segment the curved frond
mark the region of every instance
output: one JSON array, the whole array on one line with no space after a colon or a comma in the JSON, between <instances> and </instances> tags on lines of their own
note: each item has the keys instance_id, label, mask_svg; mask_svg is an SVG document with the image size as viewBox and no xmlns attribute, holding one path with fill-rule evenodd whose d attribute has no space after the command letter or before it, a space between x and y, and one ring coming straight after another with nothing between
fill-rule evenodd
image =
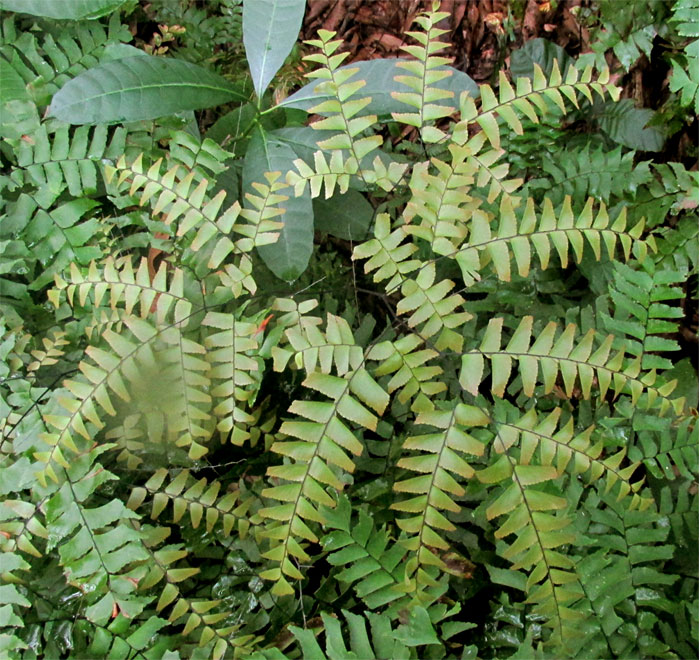
<instances>
[{"instance_id":1,"label":"curved frond","mask_svg":"<svg viewBox=\"0 0 700 660\"><path fill-rule=\"evenodd\" d=\"M571 250L577 263L582 260L585 241L589 244L597 259L601 259L601 241L612 260L618 243L622 248L625 258L629 258L633 245L639 252L639 257L643 258L647 251L647 243L640 239L644 226L643 220L628 229L625 208L612 223L605 205L601 204L594 218L594 200L589 198L579 216L575 218L571 204L571 198L566 195L561 210L557 213L549 199L545 198L541 214L538 220L533 199L528 199L525 208L516 213L511 198L502 196L498 224L492 228L490 217L485 213L476 210L472 216L468 241L453 255L460 267L465 284L469 286L480 278L480 272L490 264L501 281L511 281L511 261L513 257L520 277L525 277L530 273L533 247L539 259L541 269L549 267L553 247L563 269L567 266Z\"/></svg>"},{"instance_id":2,"label":"curved frond","mask_svg":"<svg viewBox=\"0 0 700 660\"><path fill-rule=\"evenodd\" d=\"M500 118L516 135L522 135L523 129L517 114L522 114L535 123L539 122L539 115L546 115L552 113L552 107L558 108L559 113L566 114L565 96L575 107L578 107L577 93L582 94L589 102L593 102L592 92L596 92L601 98L605 98L606 93L614 100L619 99L620 89L610 83L610 71L604 70L597 79L593 81L592 68L588 66L582 73L574 66L569 67L563 80L558 62L554 59L552 72L548 80L539 65L534 63L534 78L520 77L515 80L515 89L503 72L499 72L499 92L497 97L490 85L480 85L481 108L477 109L475 101L470 95L463 93L460 99L460 109L461 121L454 126L452 140L458 144L463 144L467 141L469 126L475 123L479 125L495 149L500 149L500 129L497 119Z\"/></svg>"},{"instance_id":3,"label":"curved frond","mask_svg":"<svg viewBox=\"0 0 700 660\"><path fill-rule=\"evenodd\" d=\"M615 399L624 391L630 395L634 405L648 410L659 400L661 415L670 407L677 411L683 408L683 399L670 399L675 386L674 380L657 385L655 371L642 372L639 359L625 360L623 349L612 353L613 336L609 335L594 351L595 330L591 330L576 344L576 326L570 323L557 338L557 322L551 322L537 335L533 336L533 317L527 316L522 319L505 348L502 344L503 319L498 317L491 319L484 333L479 348L470 351L462 356L460 383L465 390L476 396L483 378L485 359L490 360L492 373L491 392L498 397L503 397L510 380L515 360L520 378L512 387L522 391L528 396L533 396L538 379L547 394L554 389L558 376L562 378L566 395L572 397L577 382L583 398L590 398L594 382L597 386L601 401L612 386L612 394Z\"/></svg>"},{"instance_id":4,"label":"curved frond","mask_svg":"<svg viewBox=\"0 0 700 660\"><path fill-rule=\"evenodd\" d=\"M172 502L172 523L179 523L187 511L193 529L197 529L203 520L206 531L210 534L220 520L221 530L225 538L229 536L234 528L241 537L245 537L249 527L248 515L255 499L240 489L230 490L223 495L219 494L221 483L217 480L210 483L204 478L197 480L191 477L189 470L181 470L173 477L166 481L169 474L167 469L161 468L154 473L144 485L133 488L126 506L134 511L143 506L147 499L151 501L151 520L157 520L167 507Z\"/></svg>"},{"instance_id":5,"label":"curved frond","mask_svg":"<svg viewBox=\"0 0 700 660\"><path fill-rule=\"evenodd\" d=\"M263 496L283 503L262 509L260 515L276 522L264 532L264 536L270 539L274 547L263 555L280 566L263 572L262 577L276 581L272 591L280 596L294 592L286 577L301 579L302 575L292 560L308 561L309 557L297 539L318 543L318 537L305 521L323 524L324 518L318 508L321 504L332 508L336 501L325 491L324 486L329 486L339 492L344 485L336 473L338 469L353 473L355 465L346 452L359 457L364 447L347 423L355 424L370 430L375 430L378 420L373 411L381 415L389 402L389 397L364 368L360 367L349 372L342 377L315 371L308 374L302 385L327 397L331 401L297 400L288 408L298 419L283 422L279 432L286 437L272 445L271 451L289 457L291 462L268 468L268 476L289 482L263 490Z\"/></svg>"},{"instance_id":6,"label":"curved frond","mask_svg":"<svg viewBox=\"0 0 700 660\"><path fill-rule=\"evenodd\" d=\"M438 352L430 348L417 349L424 344L424 340L416 334L410 334L393 341L385 341L377 344L370 349L367 355L367 359L381 362L374 371L374 377L392 376L386 386L389 395L397 392L397 400L404 405L413 399L411 410L421 412L435 409L432 397L447 389L447 384L435 380L444 372L440 366L425 364L440 356Z\"/></svg>"},{"instance_id":7,"label":"curved frond","mask_svg":"<svg viewBox=\"0 0 700 660\"><path fill-rule=\"evenodd\" d=\"M397 519L397 523L408 537L400 542L412 554L406 565L405 588L411 592L421 592L427 586L435 586L435 581L424 568L430 566L437 566L445 571L446 566L439 553L449 551L449 546L440 533L453 531L457 529L441 511L459 512L460 508L453 499L465 494L465 490L455 479L453 475L466 480L474 476L475 470L461 455L483 456L485 445L467 432L472 428L489 424L491 420L483 411L476 407L458 403L450 410L436 410L419 413L416 417L416 425L429 425L440 431L410 436L403 442L403 450L422 452L416 455L402 457L397 463L398 467L420 473L420 475L394 483L394 491L416 495L410 499L392 503L391 508L403 512L415 514L411 517Z\"/></svg>"}]
</instances>

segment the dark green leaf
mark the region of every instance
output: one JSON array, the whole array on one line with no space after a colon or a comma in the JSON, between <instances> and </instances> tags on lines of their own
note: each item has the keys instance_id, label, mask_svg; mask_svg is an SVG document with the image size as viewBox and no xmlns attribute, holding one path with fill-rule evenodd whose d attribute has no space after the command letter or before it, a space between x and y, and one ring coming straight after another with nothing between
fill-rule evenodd
<instances>
[{"instance_id":1,"label":"dark green leaf","mask_svg":"<svg viewBox=\"0 0 700 660\"><path fill-rule=\"evenodd\" d=\"M204 108L228 102L244 100L244 96L237 87L211 71L185 61L151 56L137 56L108 62L88 70L71 80L54 95L49 111L50 115L72 124L89 124L134 121L152 119L179 112Z\"/></svg>"},{"instance_id":2,"label":"dark green leaf","mask_svg":"<svg viewBox=\"0 0 700 660\"><path fill-rule=\"evenodd\" d=\"M343 194L336 193L329 199L318 198L313 200L314 221L316 229L346 240L360 241L366 239L374 214L374 208L360 192L350 189L347 193Z\"/></svg>"},{"instance_id":3,"label":"dark green leaf","mask_svg":"<svg viewBox=\"0 0 700 660\"><path fill-rule=\"evenodd\" d=\"M304 14L306 0L245 0L243 7L243 40L254 87L258 97L262 96L271 80L280 68L296 42Z\"/></svg>"},{"instance_id":4,"label":"dark green leaf","mask_svg":"<svg viewBox=\"0 0 700 660\"><path fill-rule=\"evenodd\" d=\"M126 0L0 0L0 9L3 10L24 13L47 18L76 20L93 19L108 15L124 4Z\"/></svg>"},{"instance_id":5,"label":"dark green leaf","mask_svg":"<svg viewBox=\"0 0 700 660\"><path fill-rule=\"evenodd\" d=\"M371 114L386 115L395 112L405 112L409 106L392 98L391 92L406 92L412 90L408 86L393 80L396 75L406 75L406 71L397 66L398 59L374 59L374 60L355 62L340 69L357 68L358 70L349 80L350 82L363 79L367 84L356 93L356 98L372 97L372 101L358 113L358 116ZM457 105L460 93L465 91L474 97L479 97L479 89L475 82L466 74L451 67L440 67L450 69L452 75L433 84L433 87L454 92L454 98L435 100L436 105ZM281 106L307 110L330 97L326 94L318 94L315 90L319 82L313 81L283 101Z\"/></svg>"},{"instance_id":6,"label":"dark green leaf","mask_svg":"<svg viewBox=\"0 0 700 660\"><path fill-rule=\"evenodd\" d=\"M284 215L279 218L285 224L276 243L258 248L258 252L272 272L280 278L289 282L295 280L306 268L313 250L313 209L310 193L307 188L302 196L294 197L291 187L283 191L290 198L280 205L285 209ZM293 166L293 162L298 155L286 144L260 129L251 140L245 157L243 173L243 192L252 190L251 184L255 182L265 182L264 173L274 171L282 172L282 179Z\"/></svg>"},{"instance_id":7,"label":"dark green leaf","mask_svg":"<svg viewBox=\"0 0 700 660\"><path fill-rule=\"evenodd\" d=\"M513 51L510 58L510 69L513 77L527 77L532 78L534 74L534 64L539 65L548 79L553 69L553 63L556 59L563 76L574 61L563 48L552 42L541 38L536 38L527 42L520 48Z\"/></svg>"},{"instance_id":8,"label":"dark green leaf","mask_svg":"<svg viewBox=\"0 0 700 660\"><path fill-rule=\"evenodd\" d=\"M665 142L665 135L659 126L647 126L655 114L653 110L646 108L642 109L634 107L634 102L630 99L624 99L616 103L606 103L602 111L596 117L601 130L617 143L639 151L661 151Z\"/></svg>"}]
</instances>

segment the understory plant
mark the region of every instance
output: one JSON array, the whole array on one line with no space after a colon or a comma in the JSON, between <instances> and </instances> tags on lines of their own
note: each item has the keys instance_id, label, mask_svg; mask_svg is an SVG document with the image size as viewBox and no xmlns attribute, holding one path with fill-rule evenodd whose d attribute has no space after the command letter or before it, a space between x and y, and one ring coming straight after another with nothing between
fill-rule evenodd
<instances>
[{"instance_id":1,"label":"understory plant","mask_svg":"<svg viewBox=\"0 0 700 660\"><path fill-rule=\"evenodd\" d=\"M257 0L242 5L242 32L253 85L204 64L190 41L183 59L134 52L116 0L67 3L75 23L52 22L51 2L0 0L0 8L33 13L3 17L0 52L3 95L0 243L0 494L0 650L9 658L387 658L689 658L698 655L696 369L678 344L697 297L697 173L676 162L654 164L600 132L567 141L567 120L620 101L608 70L554 57L538 62L532 48L514 58L531 62L521 74L478 86L444 57L439 2L417 18L402 59L343 65L342 42L327 30L305 44L310 83L286 99L267 90L295 43L282 35L292 14L300 25L304 2ZM233 39L238 3L221 1L231 20L220 28L193 9L185 25ZM204 139L193 110L229 103Z\"/></svg>"}]
</instances>

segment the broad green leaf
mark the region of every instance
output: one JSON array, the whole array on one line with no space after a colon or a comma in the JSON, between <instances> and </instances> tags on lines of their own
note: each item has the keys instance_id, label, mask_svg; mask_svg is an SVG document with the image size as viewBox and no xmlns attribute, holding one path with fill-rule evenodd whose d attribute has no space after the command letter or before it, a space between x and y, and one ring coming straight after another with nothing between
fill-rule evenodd
<instances>
[{"instance_id":1,"label":"broad green leaf","mask_svg":"<svg viewBox=\"0 0 700 660\"><path fill-rule=\"evenodd\" d=\"M520 48L513 51L510 58L510 70L513 78L520 77L534 78L534 64L539 65L547 77L551 75L553 68L553 63L556 59L564 79L570 65L574 65L574 61L562 47L546 39L536 38L527 42Z\"/></svg>"},{"instance_id":2,"label":"broad green leaf","mask_svg":"<svg viewBox=\"0 0 700 660\"><path fill-rule=\"evenodd\" d=\"M636 108L632 99L623 99L616 103L609 102L604 105L601 111L596 113L595 119L603 132L616 142L623 145L639 151L661 151L665 142L665 136L663 130L658 126L646 126L655 115L653 110L646 108Z\"/></svg>"},{"instance_id":3,"label":"broad green leaf","mask_svg":"<svg viewBox=\"0 0 700 660\"><path fill-rule=\"evenodd\" d=\"M329 200L319 197L313 200L313 208L315 228L342 239L357 241L366 240L369 228L374 216L374 208L360 192L351 189L345 194L336 193Z\"/></svg>"},{"instance_id":4,"label":"broad green leaf","mask_svg":"<svg viewBox=\"0 0 700 660\"><path fill-rule=\"evenodd\" d=\"M305 7L305 0L245 0L243 4L243 40L255 91L260 98L272 79L282 65L295 44L303 19Z\"/></svg>"},{"instance_id":5,"label":"broad green leaf","mask_svg":"<svg viewBox=\"0 0 700 660\"><path fill-rule=\"evenodd\" d=\"M288 200L279 205L286 210L283 216L275 219L285 223L275 244L258 247L258 252L272 272L283 280L290 282L299 277L307 267L313 248L313 210L310 193L308 187L301 196L295 197L291 188L281 191L289 196ZM297 155L288 145L260 129L252 138L245 156L243 171L243 191L251 191L252 183L265 181L264 173L280 171L283 178L292 167Z\"/></svg>"},{"instance_id":6,"label":"broad green leaf","mask_svg":"<svg viewBox=\"0 0 700 660\"><path fill-rule=\"evenodd\" d=\"M127 0L0 0L0 10L10 11L34 15L52 19L64 19L75 20L96 19L111 13L124 4Z\"/></svg>"},{"instance_id":7,"label":"broad green leaf","mask_svg":"<svg viewBox=\"0 0 700 660\"><path fill-rule=\"evenodd\" d=\"M88 124L122 122L152 119L184 111L205 108L229 102L245 100L244 96L237 87L208 69L183 61L168 58L149 56L136 56L123 59L106 62L84 72L64 85L54 96L49 109L49 115L71 124Z\"/></svg>"},{"instance_id":8,"label":"broad green leaf","mask_svg":"<svg viewBox=\"0 0 700 660\"><path fill-rule=\"evenodd\" d=\"M386 115L395 112L404 112L411 107L391 97L392 92L406 92L412 90L409 86L394 80L394 76L405 75L405 70L396 65L403 60L391 58L356 62L340 68L338 71L357 68L357 72L347 78L350 82L362 80L367 82L356 94L357 98L371 97L372 101L358 112L356 116L362 116L371 114ZM449 69L453 74L432 84L436 88L454 92L454 98L434 100L435 105L455 105L461 92L465 91L475 98L479 96L479 89L475 82L466 74L450 67L441 67L436 70ZM316 88L320 83L316 81L308 84L278 105L307 110L332 97L327 94L315 92Z\"/></svg>"}]
</instances>

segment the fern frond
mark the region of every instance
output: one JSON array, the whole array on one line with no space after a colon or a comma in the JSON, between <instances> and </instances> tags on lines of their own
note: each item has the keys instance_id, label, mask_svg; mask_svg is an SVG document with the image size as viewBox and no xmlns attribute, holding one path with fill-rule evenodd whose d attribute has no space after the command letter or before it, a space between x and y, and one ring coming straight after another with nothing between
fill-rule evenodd
<instances>
[{"instance_id":1,"label":"fern frond","mask_svg":"<svg viewBox=\"0 0 700 660\"><path fill-rule=\"evenodd\" d=\"M377 119L376 115L355 116L370 103L371 97L350 99L366 84L361 80L347 82L358 72L357 68L338 68L349 53L334 54L343 40L332 40L336 33L326 30L318 30L319 39L305 42L321 51L303 58L308 61L318 63L321 67L306 76L323 80L316 88L314 92L332 97L309 109L310 113L330 115L310 125L316 130L333 131L334 135L318 143L318 148L333 151L330 159L331 165L335 162L343 167L344 171L339 181L341 188L347 189L350 174L358 171L363 158L380 146L382 142L381 136L371 136L359 137L365 130L375 124ZM326 198L332 195L336 180L332 176L326 178ZM325 157L317 151L316 156L325 164ZM348 157L342 157L342 151L348 151Z\"/></svg>"},{"instance_id":2,"label":"fern frond","mask_svg":"<svg viewBox=\"0 0 700 660\"><path fill-rule=\"evenodd\" d=\"M583 595L577 583L574 560L558 549L574 542L575 538L572 527L573 520L564 512L568 505L567 500L535 486L553 480L558 474L553 465L520 465L507 454L503 454L495 463L475 474L482 483L490 484L510 481L491 502L486 510L486 517L490 520L502 516L508 516L495 533L496 539L504 539L513 534L517 537L511 542L502 541L497 547L498 554L512 563L511 570L528 572L525 588L534 611L546 617L546 626L553 629L553 642L568 643L578 635L577 625L583 617L573 607Z\"/></svg>"},{"instance_id":3,"label":"fern frond","mask_svg":"<svg viewBox=\"0 0 700 660\"><path fill-rule=\"evenodd\" d=\"M280 223L270 220L284 212L274 206L288 198L275 192L286 186L276 181L280 174L266 174L269 185L253 184L259 194L246 195L253 205L254 209L242 209L237 202L220 214L226 193L223 189L211 199L207 198L208 180L203 178L195 186L195 172L186 170L177 163L161 175L161 158L145 171L141 154L131 165L127 165L125 157L121 157L115 167L106 166L106 181L111 184L117 174L116 185L120 187L130 180L129 195L134 196L140 191L138 202L141 207L154 198L152 214L164 213L164 224L178 223L176 234L179 238L193 231L194 235L188 246L195 251L202 249L207 245L209 255L208 268L217 269L228 256L249 252L255 247L276 242L278 235L275 230L280 228ZM236 241L230 238L236 234L242 235ZM237 221L239 217L250 222L244 223Z\"/></svg>"},{"instance_id":4,"label":"fern frond","mask_svg":"<svg viewBox=\"0 0 700 660\"><path fill-rule=\"evenodd\" d=\"M591 66L580 74L576 67L570 65L563 80L558 62L554 59L552 72L548 80L539 65L534 64L534 78L521 77L516 79L514 88L503 72L499 72L499 94L497 98L490 85L480 85L481 108L477 110L475 101L470 95L463 93L460 99L460 109L461 121L454 125L452 140L458 144L464 144L469 136L469 125L476 123L481 127L494 149L500 149L500 129L497 118L501 118L511 130L519 136L524 132L518 116L519 112L535 123L539 122L539 115L545 116L552 111L548 103L558 108L562 114L566 114L565 96L575 107L578 107L577 92L581 93L589 102L593 101L592 90L604 99L606 94L616 101L619 97L620 89L611 84L609 71L603 71L597 79L593 80Z\"/></svg>"},{"instance_id":5,"label":"fern frond","mask_svg":"<svg viewBox=\"0 0 700 660\"><path fill-rule=\"evenodd\" d=\"M56 396L63 412L45 416L46 422L54 429L43 434L42 439L48 446L48 450L35 453L46 465L43 473L56 480L53 462L67 468L68 463L63 453L65 448L79 455L80 449L76 444L77 438L82 443L91 441L92 436L86 424L98 429L105 428L104 415L115 416L114 395L140 416L145 426L140 432L146 436L149 442L169 441L179 446L189 447L190 458L200 458L208 449L199 443L212 435L210 407L212 399L207 392L209 363L200 357L207 351L201 345L184 337L174 325L158 330L145 320L125 316L124 323L126 331L118 334L108 329L103 335L110 350L89 346L85 351L91 360L79 363L84 378L64 381L66 392Z\"/></svg>"},{"instance_id":6,"label":"fern frond","mask_svg":"<svg viewBox=\"0 0 700 660\"><path fill-rule=\"evenodd\" d=\"M367 359L381 362L374 371L374 377L393 375L386 385L388 393L398 392L397 399L400 403L405 404L414 399L410 409L416 412L423 412L435 409L432 397L447 389L447 384L434 380L444 372L440 366L425 364L440 356L438 352L430 348L417 349L424 344L424 340L416 334L408 334L394 341L385 341L372 346L367 355Z\"/></svg>"},{"instance_id":7,"label":"fern frond","mask_svg":"<svg viewBox=\"0 0 700 660\"><path fill-rule=\"evenodd\" d=\"M373 277L375 281L389 279L386 289L391 292L400 285L402 297L397 306L397 314L411 314L406 323L411 329L421 326L418 334L426 340L438 334L434 344L438 350L450 349L460 353L464 338L454 330L472 317L467 311L456 311L466 301L458 292L448 295L455 285L453 281L444 278L435 284L436 272L434 261L421 267L415 279L403 275L419 268L420 261L406 259L416 251L417 247L411 243L400 243L408 231L404 225L390 233L389 215L379 214L375 226L375 238L358 245L353 252L353 259L369 258L364 267L366 273L377 270Z\"/></svg>"},{"instance_id":8,"label":"fern frond","mask_svg":"<svg viewBox=\"0 0 700 660\"><path fill-rule=\"evenodd\" d=\"M21 172L25 172L24 182L59 193L67 186L69 193L74 197L94 194L97 190L97 168L106 159L115 161L125 151L126 130L120 126L111 131L108 125L80 126L71 133L68 126L55 126L50 129L43 123L30 137L16 141L17 168L11 176L17 181Z\"/></svg>"},{"instance_id":9,"label":"fern frond","mask_svg":"<svg viewBox=\"0 0 700 660\"><path fill-rule=\"evenodd\" d=\"M241 537L245 537L249 527L249 514L255 498L237 488L220 496L221 481L216 480L210 483L204 477L196 481L191 477L189 470L181 470L166 483L166 479L169 475L167 469L161 468L154 473L144 485L132 488L126 507L134 511L143 506L147 497L152 501L150 517L156 521L171 501L173 510L172 523L179 523L188 511L192 528L197 529L204 519L206 532L210 534L220 520L223 537L228 537L234 528Z\"/></svg>"},{"instance_id":10,"label":"fern frond","mask_svg":"<svg viewBox=\"0 0 700 660\"><path fill-rule=\"evenodd\" d=\"M671 610L673 605L661 596L660 587L676 583L680 577L663 567L673 558L674 546L667 543L670 528L667 521L654 510L630 511L621 503L616 503L609 497L600 497L591 492L585 503L589 527L578 539L578 545L593 551L577 563L576 570L585 594L583 611L588 617L589 623L601 629L607 647L616 655L660 655L668 650L665 644L660 644L653 630L660 620L653 614ZM646 631L644 635L636 634L642 630Z\"/></svg>"},{"instance_id":11,"label":"fern frond","mask_svg":"<svg viewBox=\"0 0 700 660\"><path fill-rule=\"evenodd\" d=\"M147 600L134 595L136 588L124 571L146 559L147 555L138 533L123 521L138 517L116 498L99 507L88 508L83 503L100 485L116 477L96 462L97 456L108 449L106 444L74 459L66 470L62 486L46 501L46 519L48 534L47 551L56 547L68 582L82 591L89 603L85 614L92 622L105 623L119 611L129 618L139 615Z\"/></svg>"},{"instance_id":12,"label":"fern frond","mask_svg":"<svg viewBox=\"0 0 700 660\"><path fill-rule=\"evenodd\" d=\"M621 500L631 494L630 508L648 508L652 500L638 494L644 480L630 481L639 463L631 463L626 467L621 467L627 452L625 448L612 455L607 455L604 442L592 425L580 433L575 433L573 417L569 417L565 424L561 424L562 408L555 408L542 420L534 407L529 410L518 419L511 421L502 413L505 406L498 404L494 418L497 431L493 446L496 454L505 454L514 446L519 447L518 463L525 466L533 464L533 458L539 466L555 467L557 477L567 472L578 478L582 478L588 483L596 483L605 475L605 493L616 487L617 499Z\"/></svg>"},{"instance_id":13,"label":"fern frond","mask_svg":"<svg viewBox=\"0 0 700 660\"><path fill-rule=\"evenodd\" d=\"M22 78L36 103L40 106L47 105L52 95L69 80L85 70L98 64L107 46L131 41L132 37L126 26L121 23L118 13L113 13L107 29L97 21L74 22L63 25L57 37L45 32L42 40L37 39L33 31L25 31L18 33L13 15L6 17L2 24L2 32L0 36L0 54Z\"/></svg>"},{"instance_id":14,"label":"fern frond","mask_svg":"<svg viewBox=\"0 0 700 660\"><path fill-rule=\"evenodd\" d=\"M427 123L450 116L455 110L454 106L436 105L434 101L454 98L454 92L430 86L452 75L449 69L434 70L452 62L449 58L433 55L447 48L449 44L439 41L439 37L449 31L436 27L439 22L450 15L446 12L428 11L416 17L415 22L419 24L423 31L408 31L406 34L416 40L420 45L401 46L401 50L413 56L415 60L399 61L396 66L407 71L409 75L396 76L395 80L411 88L413 92L391 92L393 98L416 109L412 112L392 112L393 120L419 128L422 141L429 143L438 142L448 137L443 131Z\"/></svg>"},{"instance_id":15,"label":"fern frond","mask_svg":"<svg viewBox=\"0 0 700 660\"><path fill-rule=\"evenodd\" d=\"M614 263L613 281L608 291L615 310L612 318L604 313L603 320L606 329L618 336L618 345L624 346L626 351L636 359L641 360L641 366L643 370L655 369L666 370L673 366L671 360L658 354L681 349L677 342L666 337L670 334L676 334L678 330L678 321L684 314L682 307L669 305L674 301L683 300L685 293L676 284L684 282L686 278L682 273L666 270L656 270L651 260L642 261L642 269L636 270L624 264Z\"/></svg>"},{"instance_id":16,"label":"fern frond","mask_svg":"<svg viewBox=\"0 0 700 660\"><path fill-rule=\"evenodd\" d=\"M269 468L267 474L271 477L285 480L289 483L265 489L262 495L283 503L260 510L260 516L279 522L263 533L275 546L262 556L278 563L279 567L262 572L261 577L276 581L272 591L280 596L294 592L286 577L301 579L302 575L292 560L309 561L309 556L296 539L318 543L318 537L304 521L323 523L324 519L318 509L319 505L333 507L336 501L324 490L322 483L339 491L344 487L331 466L351 473L356 466L346 452L357 456L362 453L363 445L342 419L370 430L376 430L377 418L365 405L381 415L389 402L389 397L364 368L358 368L341 377L315 371L307 375L302 385L331 399L331 401L297 400L288 409L300 419L283 422L279 432L295 440L285 439L272 444L271 451L290 458L292 462Z\"/></svg>"},{"instance_id":17,"label":"fern frond","mask_svg":"<svg viewBox=\"0 0 700 660\"><path fill-rule=\"evenodd\" d=\"M571 206L571 198L566 196L561 209L557 214L549 198L545 198L541 215L538 222L534 201L530 198L523 209L516 214L511 198L502 196L498 224L493 233L488 214L475 210L471 220L468 243L454 254L467 286L480 279L479 272L490 263L501 281L511 281L511 252L514 257L519 276L525 277L530 273L533 246L543 269L548 268L553 246L563 269L568 265L570 247L576 262L580 262L583 256L584 242L588 242L598 261L601 257L601 240L612 260L617 244L621 245L625 258L629 258L633 244L638 251L640 259L647 253L648 244L640 239L644 226L643 220L628 229L626 212L624 208L612 223L605 207L602 203L594 217L594 200L590 197L576 219ZM654 244L650 241L649 245L653 250Z\"/></svg>"},{"instance_id":18,"label":"fern frond","mask_svg":"<svg viewBox=\"0 0 700 660\"><path fill-rule=\"evenodd\" d=\"M191 314L192 304L185 295L184 290L185 276L183 270L170 268L163 262L155 274L151 275L147 260L143 257L135 271L130 257L107 257L101 265L91 261L86 273L81 271L75 264L71 264L69 280L56 274L56 289L49 292L49 298L58 307L60 301L58 292L65 291L68 302L73 307L76 303L76 293L78 305L85 307L91 294L91 303L96 308L100 308L108 295L106 303L112 310L123 309L124 314L130 316L138 304L139 316L143 319L153 314L157 325L162 326L169 322L179 325L185 325Z\"/></svg>"},{"instance_id":19,"label":"fern frond","mask_svg":"<svg viewBox=\"0 0 700 660\"><path fill-rule=\"evenodd\" d=\"M344 568L336 577L340 581L349 585L354 585L354 591L370 609L384 607L402 598L404 594L400 586L404 580L406 549L391 539L386 529L377 529L372 518L360 510L356 521L352 522L352 509L347 496L339 495L335 508L322 507L321 511L325 519L324 527L333 530L321 538L321 545L329 554L326 561L332 566Z\"/></svg>"},{"instance_id":20,"label":"fern frond","mask_svg":"<svg viewBox=\"0 0 700 660\"><path fill-rule=\"evenodd\" d=\"M360 368L364 360L363 349L355 343L352 331L347 321L341 317L328 313L325 334L314 324L307 323L290 326L284 332L284 337L290 348L285 348L278 345L272 348L272 356L274 360L274 371L283 372L289 361L293 357L298 368L303 368L307 374L317 371L327 374L334 370L340 377L352 370Z\"/></svg>"},{"instance_id":21,"label":"fern frond","mask_svg":"<svg viewBox=\"0 0 700 660\"><path fill-rule=\"evenodd\" d=\"M99 245L106 230L94 212L99 203L86 197L64 201L59 198L62 188L56 191L45 188L30 194L23 192L5 208L11 222L4 220L0 229L0 240L9 242L16 249L7 251L14 268L25 274L31 282L29 290L38 290L53 281L54 275L74 263L87 266L91 260L99 258L103 255ZM3 293L10 294L17 284L3 278ZM14 240L21 235L22 241ZM30 251L27 244L33 245Z\"/></svg>"},{"instance_id":22,"label":"fern frond","mask_svg":"<svg viewBox=\"0 0 700 660\"><path fill-rule=\"evenodd\" d=\"M412 223L415 217L421 218L420 224L410 224L406 228L407 232L429 242L432 249L439 254L448 255L454 253L463 243L467 235L470 220L483 201L474 195L474 191L489 185L487 200L491 204L499 195L513 193L519 186L522 180L506 180L507 163L495 164L502 154L495 150L479 153L486 141L482 134L478 134L462 146L450 144L451 163L446 163L435 157L430 162L437 171L434 175L429 172L429 162L418 163L413 168L409 185L412 196L403 213L405 223Z\"/></svg>"},{"instance_id":23,"label":"fern frond","mask_svg":"<svg viewBox=\"0 0 700 660\"><path fill-rule=\"evenodd\" d=\"M262 375L262 361L254 354L259 347L259 342L256 336L256 324L242 321L236 321L233 315L209 311L202 321L202 326L213 329L205 338L206 360L212 365L208 376L215 384L210 393L215 403L212 412L219 420L217 428L225 437L230 433L231 443L240 446L249 436L248 426L255 422L254 417L243 409L252 404L259 388Z\"/></svg>"},{"instance_id":24,"label":"fern frond","mask_svg":"<svg viewBox=\"0 0 700 660\"><path fill-rule=\"evenodd\" d=\"M566 395L572 397L577 379L583 398L590 398L595 375L601 401L605 397L612 384L614 399L624 391L630 394L633 405L647 409L660 400L661 415L670 407L678 412L682 409L683 399L670 399L675 386L674 381L656 385L656 372L641 373L640 359L629 361L624 359L624 350L618 350L611 357L613 336L609 336L593 351L595 332L592 328L579 342L575 344L576 326L570 323L556 340L557 322L550 322L532 343L533 317L527 316L522 319L506 347L502 348L501 334L504 319L497 317L490 320L479 347L462 356L460 383L465 390L476 396L483 378L485 359L491 360L492 378L491 392L498 397L503 397L512 372L514 360L518 360L518 370L521 381L513 386L532 396L540 373L545 393L552 392L556 383L557 376L561 374Z\"/></svg>"},{"instance_id":25,"label":"fern frond","mask_svg":"<svg viewBox=\"0 0 700 660\"><path fill-rule=\"evenodd\" d=\"M660 419L656 416L647 416L637 415L634 421L634 426L637 433L635 445L630 450L630 455L641 460L648 471L654 478L672 480L681 477L685 479L696 479L698 474L698 430L696 422L691 418L684 420L677 427L673 427L670 419Z\"/></svg>"},{"instance_id":26,"label":"fern frond","mask_svg":"<svg viewBox=\"0 0 700 660\"><path fill-rule=\"evenodd\" d=\"M541 160L541 168L551 178L529 181L529 189L544 189L555 204L563 200L565 195L570 195L575 205L584 204L589 196L609 205L611 200L625 198L629 193L650 182L652 177L647 163L635 164L633 150L622 155L622 148L618 147L611 151L604 150L602 146L592 151L590 141L582 148L569 149L560 152L554 160L551 155Z\"/></svg>"},{"instance_id":27,"label":"fern frond","mask_svg":"<svg viewBox=\"0 0 700 660\"><path fill-rule=\"evenodd\" d=\"M425 566L437 566L444 570L446 565L438 553L449 551L449 546L440 535L440 531L455 531L456 527L440 511L460 512L460 507L454 502L454 497L464 495L466 490L455 480L454 475L466 480L474 476L476 470L460 455L482 456L485 448L483 443L471 436L468 429L489 424L491 418L478 408L459 403L450 410L436 410L418 413L415 424L432 426L440 431L407 437L403 444L403 450L422 452L414 456L405 456L398 461L398 467L417 472L421 475L394 483L395 492L416 494L410 499L393 503L390 508L415 515L409 518L397 519L397 524L408 536L400 543L412 553L406 565L405 589L418 595L427 586L435 586L435 581L425 570Z\"/></svg>"},{"instance_id":28,"label":"fern frond","mask_svg":"<svg viewBox=\"0 0 700 660\"><path fill-rule=\"evenodd\" d=\"M243 646L247 642L255 640L254 636L246 636L244 640L233 635L240 626L234 625L216 626L228 618L231 612L221 606L221 600L196 597L189 597L181 591L181 584L199 574L200 568L190 566L176 567L177 562L187 558L188 552L181 544L166 545L156 549L169 535L169 529L153 528L146 531L146 548L151 560L145 569L134 573L134 579L141 591L149 591L164 580L165 584L161 591L154 609L160 614L170 607L167 623L183 625L181 635L186 637L198 632L198 644L203 647L213 642L211 658L221 658L229 647ZM177 484L177 478L168 487L185 485Z\"/></svg>"}]
</instances>

